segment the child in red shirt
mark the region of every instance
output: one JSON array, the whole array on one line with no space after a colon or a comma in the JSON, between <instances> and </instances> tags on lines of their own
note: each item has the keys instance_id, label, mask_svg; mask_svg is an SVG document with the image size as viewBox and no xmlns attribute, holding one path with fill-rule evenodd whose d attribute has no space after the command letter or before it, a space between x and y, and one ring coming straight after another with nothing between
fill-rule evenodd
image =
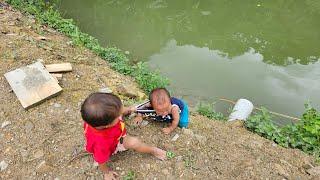
<instances>
[{"instance_id":1,"label":"child in red shirt","mask_svg":"<svg viewBox=\"0 0 320 180\"><path fill-rule=\"evenodd\" d=\"M84 121L84 126L86 142L86 150L93 155L94 160L99 163L99 168L103 171L105 180L108 179L114 179L118 174L108 169L107 165L106 165L111 155L127 149L132 149L144 153L149 153L162 160L166 159L166 151L163 150L156 147L150 146L141 142L138 138L127 135L124 123L122 121L122 115L130 114L135 109L123 107L121 100L117 96L110 93L93 93L85 100L81 107L81 114Z\"/></svg>"}]
</instances>

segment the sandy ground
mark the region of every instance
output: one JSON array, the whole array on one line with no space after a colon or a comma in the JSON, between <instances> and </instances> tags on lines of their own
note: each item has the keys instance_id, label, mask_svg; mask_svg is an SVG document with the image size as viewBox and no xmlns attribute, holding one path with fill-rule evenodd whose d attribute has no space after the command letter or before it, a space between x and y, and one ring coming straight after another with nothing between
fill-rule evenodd
<instances>
[{"instance_id":1,"label":"sandy ground","mask_svg":"<svg viewBox=\"0 0 320 180\"><path fill-rule=\"evenodd\" d=\"M5 162L8 166L0 172L0 179L102 179L102 175L99 171L91 156L81 156L71 161L70 160L78 155L84 148L83 132L79 109L81 103L87 95L104 87L108 87L121 96L125 104L137 103L140 99L132 99L117 91L118 87L124 84L137 92L141 92L132 79L117 73L110 69L107 63L86 49L73 46L70 39L46 27L38 25L32 17L27 17L7 6L0 5L0 92L0 123L9 122L5 127L0 128L0 161ZM191 112L191 124L189 129L177 129L170 135L165 135L159 130L167 124L151 122L143 127L134 127L129 118L126 122L129 134L140 137L144 142L175 152L175 157L166 161L160 161L149 155L128 151L113 156L110 163L110 167L120 174L120 178L130 178L133 173L135 179L318 179L319 177L309 175L306 171L315 164L314 159L298 150L282 148L270 141L248 131L238 122L232 124L211 120ZM59 96L52 98L29 110L24 110L17 99L14 93L10 92L10 87L3 74L15 69L32 63L41 58L45 64L68 62L72 63L73 71L64 74L61 83L63 91ZM171 140L177 133L179 137L175 142ZM40 36L44 36L47 40L41 40Z\"/></svg>"}]
</instances>

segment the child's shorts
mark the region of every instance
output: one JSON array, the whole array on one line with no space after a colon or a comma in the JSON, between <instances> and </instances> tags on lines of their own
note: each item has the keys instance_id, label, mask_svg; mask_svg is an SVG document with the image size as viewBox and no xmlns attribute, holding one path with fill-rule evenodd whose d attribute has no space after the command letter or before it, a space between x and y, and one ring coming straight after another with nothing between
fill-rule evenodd
<instances>
[{"instance_id":1,"label":"child's shorts","mask_svg":"<svg viewBox=\"0 0 320 180\"><path fill-rule=\"evenodd\" d=\"M122 143L119 141L115 150L112 154L113 155L118 153L119 152L125 151L128 150L124 147L123 143ZM124 135L123 137L125 137Z\"/></svg>"},{"instance_id":2,"label":"child's shorts","mask_svg":"<svg viewBox=\"0 0 320 180\"><path fill-rule=\"evenodd\" d=\"M188 106L183 100L184 107L182 111L182 113L180 113L180 117L178 126L182 128L187 128L189 123L189 115Z\"/></svg>"}]
</instances>

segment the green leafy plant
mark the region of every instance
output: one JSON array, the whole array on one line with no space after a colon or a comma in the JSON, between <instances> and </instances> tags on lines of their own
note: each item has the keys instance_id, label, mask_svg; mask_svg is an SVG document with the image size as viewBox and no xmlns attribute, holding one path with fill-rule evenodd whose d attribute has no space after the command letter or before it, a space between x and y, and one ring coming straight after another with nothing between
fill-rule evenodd
<instances>
[{"instance_id":1,"label":"green leafy plant","mask_svg":"<svg viewBox=\"0 0 320 180\"><path fill-rule=\"evenodd\" d=\"M123 177L123 180L134 180L136 177L135 172L131 170L130 170L127 175Z\"/></svg>"},{"instance_id":2,"label":"green leafy plant","mask_svg":"<svg viewBox=\"0 0 320 180\"><path fill-rule=\"evenodd\" d=\"M175 153L170 151L167 151L166 154L167 159L171 159L175 157Z\"/></svg>"},{"instance_id":3,"label":"green leafy plant","mask_svg":"<svg viewBox=\"0 0 320 180\"><path fill-rule=\"evenodd\" d=\"M197 107L197 112L201 115L208 117L210 119L226 121L228 119L220 112L216 112L214 109L214 103L210 104L202 103L200 102Z\"/></svg>"},{"instance_id":4,"label":"green leafy plant","mask_svg":"<svg viewBox=\"0 0 320 180\"><path fill-rule=\"evenodd\" d=\"M249 117L245 123L246 127L250 130L257 133L262 136L274 141L282 146L287 147L298 148L305 152L313 155L319 159L320 155L320 114L317 110L313 108L308 104L305 107L306 109L299 122L282 127L277 126L273 123L272 118L268 112L265 108L259 113L253 116Z\"/></svg>"}]
</instances>

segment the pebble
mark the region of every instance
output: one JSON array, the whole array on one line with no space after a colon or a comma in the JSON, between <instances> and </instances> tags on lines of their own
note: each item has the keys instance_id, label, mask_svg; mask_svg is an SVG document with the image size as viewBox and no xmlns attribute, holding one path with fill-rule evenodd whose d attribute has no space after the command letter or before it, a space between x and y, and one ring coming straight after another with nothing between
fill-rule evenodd
<instances>
[{"instance_id":1,"label":"pebble","mask_svg":"<svg viewBox=\"0 0 320 180\"><path fill-rule=\"evenodd\" d=\"M33 123L29 121L28 120L25 124L25 129L27 133L31 131L34 127Z\"/></svg>"},{"instance_id":2,"label":"pebble","mask_svg":"<svg viewBox=\"0 0 320 180\"><path fill-rule=\"evenodd\" d=\"M141 125L143 127L148 125L149 123L149 121L144 120L140 123L140 127Z\"/></svg>"},{"instance_id":3,"label":"pebble","mask_svg":"<svg viewBox=\"0 0 320 180\"><path fill-rule=\"evenodd\" d=\"M1 128L3 128L11 124L11 122L9 121L4 121L1 126Z\"/></svg>"},{"instance_id":4,"label":"pebble","mask_svg":"<svg viewBox=\"0 0 320 180\"><path fill-rule=\"evenodd\" d=\"M167 169L163 169L162 172L163 174L168 175L169 175L169 170Z\"/></svg>"},{"instance_id":5,"label":"pebble","mask_svg":"<svg viewBox=\"0 0 320 180\"><path fill-rule=\"evenodd\" d=\"M179 138L179 134L175 134L171 140L171 141L175 141Z\"/></svg>"},{"instance_id":6,"label":"pebble","mask_svg":"<svg viewBox=\"0 0 320 180\"><path fill-rule=\"evenodd\" d=\"M39 158L40 158L44 156L44 152L41 150L37 150L34 154L34 158L38 159Z\"/></svg>"},{"instance_id":7,"label":"pebble","mask_svg":"<svg viewBox=\"0 0 320 180\"><path fill-rule=\"evenodd\" d=\"M99 91L99 92L104 93L112 93L113 92L110 88L106 87L102 87L104 88L100 88Z\"/></svg>"},{"instance_id":8,"label":"pebble","mask_svg":"<svg viewBox=\"0 0 320 180\"><path fill-rule=\"evenodd\" d=\"M93 167L98 167L100 165L96 162L94 162L93 165Z\"/></svg>"},{"instance_id":9,"label":"pebble","mask_svg":"<svg viewBox=\"0 0 320 180\"><path fill-rule=\"evenodd\" d=\"M4 171L8 166L8 165L4 160L0 162L0 167L1 171Z\"/></svg>"},{"instance_id":10,"label":"pebble","mask_svg":"<svg viewBox=\"0 0 320 180\"><path fill-rule=\"evenodd\" d=\"M320 177L320 166L316 166L318 167L314 167L312 168L307 170L307 173L314 176Z\"/></svg>"},{"instance_id":11,"label":"pebble","mask_svg":"<svg viewBox=\"0 0 320 180\"><path fill-rule=\"evenodd\" d=\"M60 108L61 106L62 105L58 103L54 103L54 107L56 108Z\"/></svg>"},{"instance_id":12,"label":"pebble","mask_svg":"<svg viewBox=\"0 0 320 180\"><path fill-rule=\"evenodd\" d=\"M182 130L183 134L193 136L194 135L193 131L189 129L183 128Z\"/></svg>"}]
</instances>

